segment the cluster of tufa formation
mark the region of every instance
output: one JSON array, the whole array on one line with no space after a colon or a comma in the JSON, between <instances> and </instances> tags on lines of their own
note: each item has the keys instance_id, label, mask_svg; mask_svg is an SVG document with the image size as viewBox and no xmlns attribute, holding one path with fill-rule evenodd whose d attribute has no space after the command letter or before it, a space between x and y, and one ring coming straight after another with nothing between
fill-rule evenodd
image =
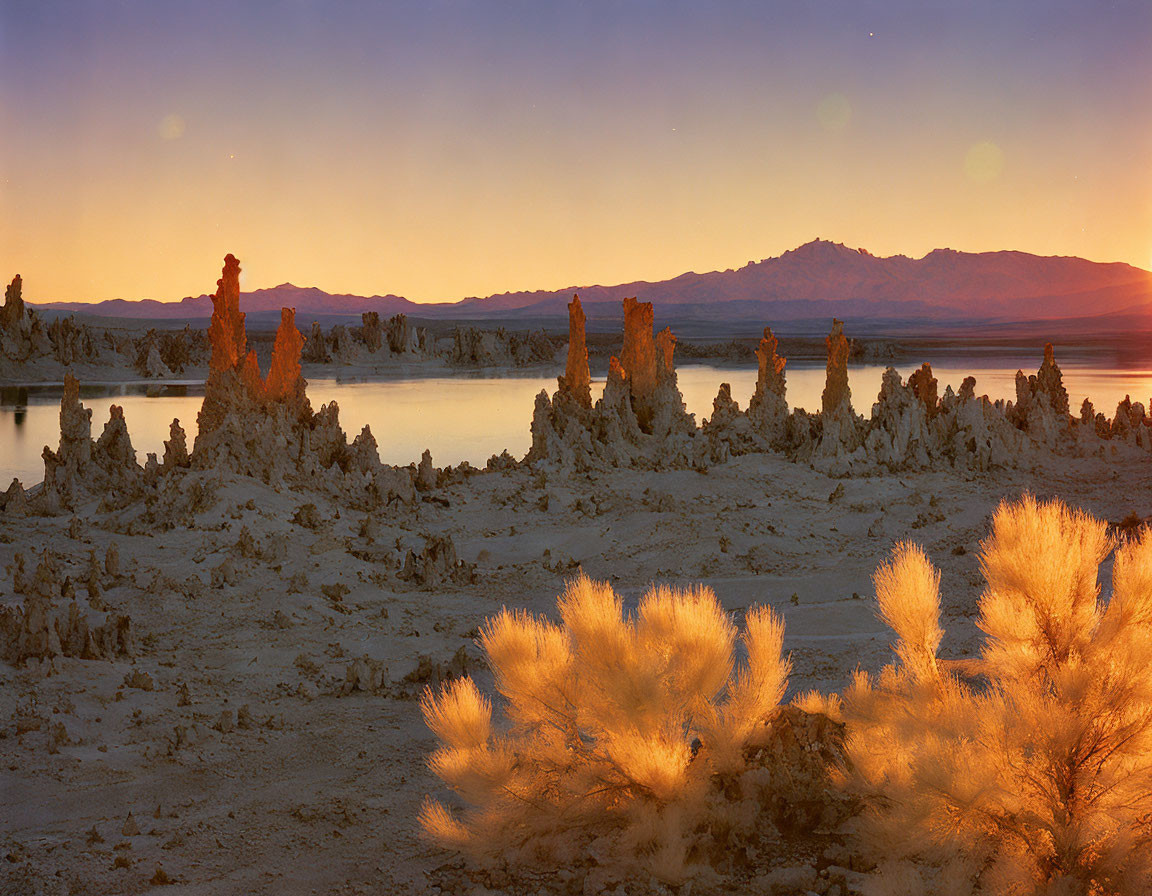
<instances>
[{"instance_id":1,"label":"cluster of tufa formation","mask_svg":"<svg viewBox=\"0 0 1152 896\"><path fill-rule=\"evenodd\" d=\"M537 395L528 464L570 472L616 467L701 469L743 454L776 452L836 476L944 466L973 472L1032 463L1038 449L1083 456L1152 451L1152 421L1143 405L1125 397L1111 420L1086 401L1074 417L1051 344L1036 375L1017 374L1015 403L976 395L974 378L942 392L927 362L904 380L889 366L869 418L853 409L847 368L851 345L837 319L827 339L826 383L819 412L788 408L785 363L772 330L767 327L756 349L759 376L746 411L722 383L710 416L698 429L679 392L673 358L677 339L668 328L654 334L652 304L625 298L622 349L610 362L602 397L592 400L584 313L578 296L569 305L568 358L556 392ZM367 509L385 504L411 505L438 480L430 459L403 469L380 464L375 437L367 426L349 444L334 401L313 412L300 366L312 342L296 329L293 309L283 309L266 377L248 343L239 290L239 262L229 254L217 286L208 334L211 356L194 449L189 452L185 430L174 420L162 460L151 454L142 468L137 461L121 407L113 406L100 438L92 439L91 412L80 403L78 380L68 373L61 403L59 448L44 448L44 485L27 493L16 480L0 496L0 509L7 514L57 513L92 499L107 507L123 506L142 494L164 495L184 509L175 514L183 518L205 500L206 485L181 485L185 473L249 475L270 484L294 478ZM359 332L369 349L400 354L421 350L427 339L397 315L385 326L371 313ZM6 352L36 334L15 278L0 312L0 338ZM144 364L158 369L187 360L186 338L152 336ZM494 459L496 470L516 463L509 457Z\"/></svg>"},{"instance_id":2,"label":"cluster of tufa formation","mask_svg":"<svg viewBox=\"0 0 1152 896\"><path fill-rule=\"evenodd\" d=\"M413 360L425 358L431 354L431 347L426 329L413 326L405 314L398 314L383 322L378 312L364 312L361 327L348 327L337 323L326 336L318 322L314 322L302 350L302 361L311 364L351 364L359 362L390 359Z\"/></svg>"},{"instance_id":3,"label":"cluster of tufa formation","mask_svg":"<svg viewBox=\"0 0 1152 896\"><path fill-rule=\"evenodd\" d=\"M107 423L97 441L91 438L91 410L83 407L79 398L79 382L69 373L65 378L60 410L60 441L56 452L46 445L43 451L45 470L43 484L36 495L34 503L36 511L52 514L74 508L86 498L103 495L106 501L129 501L144 472L138 463L121 406L112 405ZM10 488L10 493L21 486L15 481Z\"/></svg>"},{"instance_id":4,"label":"cluster of tufa formation","mask_svg":"<svg viewBox=\"0 0 1152 896\"><path fill-rule=\"evenodd\" d=\"M105 349L112 347L108 334L104 334L106 345L101 345L94 331L86 326L77 326L71 317L53 320L46 325L40 316L25 306L22 295L23 283L21 276L17 274L6 289L4 305L0 309L0 370L40 359L50 359L58 364L69 365L79 362L99 362L106 353Z\"/></svg>"},{"instance_id":5,"label":"cluster of tufa formation","mask_svg":"<svg viewBox=\"0 0 1152 896\"><path fill-rule=\"evenodd\" d=\"M1085 401L1078 418L1070 415L1068 395L1049 343L1037 375L1017 374L1017 401L994 401L975 393L975 378L966 378L957 392L949 386L942 393L927 362L905 380L890 366L884 373L880 391L867 419L853 409L847 369L851 346L838 319L827 337L826 383L819 413L790 409L786 398L785 365L775 335L767 327L755 352L758 363L757 384L746 411L742 411L727 383L721 385L710 416L697 431L677 389L672 357L675 339L668 329L652 337L652 305L624 300L625 328L621 358L611 360L603 397L592 405L583 314L578 297L569 305L570 329L568 362L556 394L537 396L528 461L563 470L587 470L614 466L667 467L702 466L749 453L777 452L836 476L944 466L973 472L1032 463L1041 449L1072 455L1107 455L1131 451L1152 452L1152 419L1141 404L1124 399L1111 421Z\"/></svg>"},{"instance_id":6,"label":"cluster of tufa formation","mask_svg":"<svg viewBox=\"0 0 1152 896\"><path fill-rule=\"evenodd\" d=\"M722 384L713 403L713 415L702 424L703 434L709 443L709 456L718 462L734 455L783 449L790 443L792 422L786 397L785 359L778 354L778 341L770 328L766 328L755 352L758 363L757 383L746 413L741 411L737 402L732 398L729 383Z\"/></svg>"},{"instance_id":7,"label":"cluster of tufa formation","mask_svg":"<svg viewBox=\"0 0 1152 896\"><path fill-rule=\"evenodd\" d=\"M341 498L353 506L369 509L385 504L412 505L417 499L415 465L399 468L380 464L376 440L367 426L350 444L339 424L335 401L314 412L308 400L300 363L305 340L296 328L292 309L283 309L266 377L261 374L255 351L248 347L244 313L239 310L239 262L229 254L213 300L214 310L208 332L211 350L210 365L194 448L189 452L187 436L179 421L173 419L161 459L150 453L143 467L138 463L121 406L113 405L100 437L92 439L91 411L81 404L79 381L70 373L66 374L60 408L60 440L58 448L44 447L45 472L42 485L27 491L17 479L0 496L0 508L6 515L57 514L91 502L106 510L120 508L142 497L154 518L151 523L165 528L203 508L222 473L252 476L272 485L289 478ZM6 332L24 332L18 277L0 317ZM154 342L149 355L159 353Z\"/></svg>"},{"instance_id":8,"label":"cluster of tufa formation","mask_svg":"<svg viewBox=\"0 0 1152 896\"><path fill-rule=\"evenodd\" d=\"M556 346L543 330L524 333L509 333L503 327L493 331L464 326L454 328L449 361L454 366L480 367L499 366L526 366L554 361L556 353Z\"/></svg>"},{"instance_id":9,"label":"cluster of tufa formation","mask_svg":"<svg viewBox=\"0 0 1152 896\"><path fill-rule=\"evenodd\" d=\"M204 363L209 353L209 342L205 332L187 325L182 330L160 332L150 328L136 343L135 370L139 375L149 378L167 378L184 373L187 368L198 366Z\"/></svg>"},{"instance_id":10,"label":"cluster of tufa formation","mask_svg":"<svg viewBox=\"0 0 1152 896\"><path fill-rule=\"evenodd\" d=\"M23 279L18 274L6 288L4 304L0 308L0 375L15 378L57 378L65 370L80 364L103 368L120 366L133 368L140 375L150 377L168 377L201 363L207 352L207 344L202 334L186 328L182 331L159 333L151 329L142 337L133 337L120 330L103 330L75 323L72 317L54 319L49 322L23 303Z\"/></svg>"},{"instance_id":11,"label":"cluster of tufa formation","mask_svg":"<svg viewBox=\"0 0 1152 896\"><path fill-rule=\"evenodd\" d=\"M337 323L326 334L318 322L313 322L303 348L302 358L305 363L346 365L387 361L413 362L441 358L451 365L473 367L498 366L523 366L550 362L555 358L556 346L544 331L525 333L508 332L502 328L495 331L465 326L455 328L451 340L443 340L437 346L426 328L414 326L405 314L396 314L384 322L378 312L364 312L360 327L348 327Z\"/></svg>"},{"instance_id":12,"label":"cluster of tufa formation","mask_svg":"<svg viewBox=\"0 0 1152 896\"><path fill-rule=\"evenodd\" d=\"M73 577L63 575L64 560L48 551L44 551L32 576L27 574L23 555L17 553L12 567L13 592L24 597L22 605L0 607L0 659L18 667L35 661L52 665L60 656L81 659L109 659L136 654L130 617L111 612L101 599L104 590L116 580L118 556L111 552L101 564L92 553L85 570L77 574L76 582L86 587L90 610L80 605Z\"/></svg>"},{"instance_id":13,"label":"cluster of tufa formation","mask_svg":"<svg viewBox=\"0 0 1152 896\"><path fill-rule=\"evenodd\" d=\"M380 464L375 440L368 426L349 444L339 423L337 405L333 401L314 413L308 400L300 363L306 340L295 327L294 310L283 309L266 378L261 375L255 351L248 348L244 313L239 310L239 262L228 254L213 302L214 309L209 330L211 349L210 371L198 420L198 432L190 461L193 469L226 470L272 482L298 475L342 493L354 494L374 505L399 498L406 504L414 500L414 472L386 466Z\"/></svg>"},{"instance_id":14,"label":"cluster of tufa formation","mask_svg":"<svg viewBox=\"0 0 1152 896\"><path fill-rule=\"evenodd\" d=\"M750 420L763 392L759 384L747 415L740 416L725 386L716 400L716 414L703 426L715 445L714 458L773 448L834 475L864 474L881 470L921 469L942 466L975 471L1017 466L1036 458L1037 448L1078 455L1135 449L1152 451L1152 430L1142 405L1125 402L1117 410L1116 420L1129 422L1119 426L1094 413L1087 401L1080 420L1069 415L1069 401L1050 343L1038 374L1029 377L1017 372L1017 402L996 401L975 394L975 378L966 378L957 392L948 386L942 394L929 364L924 364L904 381L891 366L883 374L881 389L868 419L853 412L847 382L848 345L838 320L828 338L827 380L821 414L809 415L799 409L789 414L783 400L782 363L779 367L781 401L776 405L774 441L750 439ZM766 365L761 359L761 383Z\"/></svg>"},{"instance_id":15,"label":"cluster of tufa formation","mask_svg":"<svg viewBox=\"0 0 1152 896\"><path fill-rule=\"evenodd\" d=\"M22 278L17 274L6 289L4 305L0 309L0 353L10 358L20 360L31 354L33 347L32 333L34 320L26 310L22 297Z\"/></svg>"},{"instance_id":16,"label":"cluster of tufa formation","mask_svg":"<svg viewBox=\"0 0 1152 896\"><path fill-rule=\"evenodd\" d=\"M532 425L532 446L526 460L571 469L591 469L605 466L686 467L704 463L706 444L697 431L693 416L686 412L673 365L675 338L668 328L654 337L652 304L624 299L624 332L621 358L612 357L603 396L593 406L584 326L585 318L578 296L569 304L570 338L565 374L559 378L557 392L550 398L545 390L537 396Z\"/></svg>"}]
</instances>

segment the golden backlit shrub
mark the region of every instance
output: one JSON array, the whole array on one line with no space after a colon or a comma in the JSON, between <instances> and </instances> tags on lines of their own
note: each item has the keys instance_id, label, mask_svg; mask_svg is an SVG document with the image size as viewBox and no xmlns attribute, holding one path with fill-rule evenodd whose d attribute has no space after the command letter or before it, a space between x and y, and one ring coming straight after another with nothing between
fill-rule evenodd
<instances>
[{"instance_id":1,"label":"golden backlit shrub","mask_svg":"<svg viewBox=\"0 0 1152 896\"><path fill-rule=\"evenodd\" d=\"M569 584L559 601L560 624L507 608L484 625L480 636L508 722L495 728L492 705L468 678L426 693L422 705L426 721L441 743L429 766L467 805L458 815L430 798L422 808L421 825L438 842L482 858L546 868L592 862L625 873L639 872L675 883L708 868L708 851L727 846L728 838L756 828L760 809L754 798L733 798L730 784L745 768L744 752L777 707L786 687L790 662L781 655L783 624L766 608L749 610L741 638L748 659L736 664L737 631L709 588L652 587L641 599L635 614L625 615L621 600L608 585L581 577Z\"/></svg>"},{"instance_id":2,"label":"golden backlit shrub","mask_svg":"<svg viewBox=\"0 0 1152 896\"><path fill-rule=\"evenodd\" d=\"M881 617L897 632L896 661L874 678L860 672L844 695L843 710L847 726L848 782L871 805L861 828L866 841L883 861L876 892L1036 894L1144 894L1152 892L1152 536L1145 530L1116 549L1110 600L1102 602L1097 570L1114 546L1103 523L1058 502L1041 503L1028 497L997 509L991 536L982 543L981 563L987 584L980 601L978 625L986 637L977 660L952 666L936 658L940 642L938 576L919 547L899 545L875 578Z\"/></svg>"}]
</instances>

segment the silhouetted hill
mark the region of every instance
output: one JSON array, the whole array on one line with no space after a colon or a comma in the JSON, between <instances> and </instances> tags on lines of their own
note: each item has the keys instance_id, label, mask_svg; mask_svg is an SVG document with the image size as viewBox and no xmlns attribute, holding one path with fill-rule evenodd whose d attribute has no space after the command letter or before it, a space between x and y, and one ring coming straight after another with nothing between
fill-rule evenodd
<instances>
[{"instance_id":1,"label":"silhouetted hill","mask_svg":"<svg viewBox=\"0 0 1152 896\"><path fill-rule=\"evenodd\" d=\"M654 302L664 315L682 318L781 321L831 317L951 322L1008 320L1018 321L1143 314L1152 312L1152 273L1123 263L1099 263L1073 257L1044 257L1013 251L970 253L938 248L918 260L904 256L880 257L830 241L815 240L780 255L735 269L699 274L692 271L663 282L638 281L612 286L574 286L559 290L506 293L452 303L421 304L394 295L361 297L288 284L244 294L244 310L257 313L293 306L303 320L313 316L405 313L426 318L516 319L562 317L573 293L579 293L589 318L620 316L619 302L627 295ZM98 303L49 303L41 307L114 317L165 319L209 317L211 313L211 297L204 295L173 302L112 300Z\"/></svg>"},{"instance_id":2,"label":"silhouetted hill","mask_svg":"<svg viewBox=\"0 0 1152 896\"><path fill-rule=\"evenodd\" d=\"M419 305L396 295L364 297L345 294L329 294L316 287L298 287L288 282L277 286L243 293L243 307L246 312L279 312L282 307L295 307L300 314L337 314L358 315L364 311L377 311L384 316L403 312L410 313L429 306ZM94 314L104 316L160 319L210 317L212 312L211 295L204 294L171 302L148 299L133 301L117 299L95 303L61 302L39 304L30 303L35 307Z\"/></svg>"},{"instance_id":3,"label":"silhouetted hill","mask_svg":"<svg viewBox=\"0 0 1152 896\"><path fill-rule=\"evenodd\" d=\"M1121 263L1104 264L1071 257L1042 257L1014 251L966 253L940 248L917 260L905 256L879 257L835 243L817 240L772 258L723 272L687 273L668 281L653 283L640 281L608 287L597 286L545 292L508 293L481 299L465 299L460 305L488 310L530 309L535 312L565 304L577 290L585 307L631 296L663 306L697 306L703 313L788 319L813 316L818 310L844 317L899 316L934 319L1034 319L1103 314L1152 307L1152 273Z\"/></svg>"}]
</instances>

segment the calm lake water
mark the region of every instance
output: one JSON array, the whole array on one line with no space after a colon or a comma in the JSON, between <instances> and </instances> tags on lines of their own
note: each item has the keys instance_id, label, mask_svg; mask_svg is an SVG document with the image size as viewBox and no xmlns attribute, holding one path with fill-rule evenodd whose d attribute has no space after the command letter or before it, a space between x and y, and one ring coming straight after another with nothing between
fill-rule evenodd
<instances>
[{"instance_id":1,"label":"calm lake water","mask_svg":"<svg viewBox=\"0 0 1152 896\"><path fill-rule=\"evenodd\" d=\"M307 391L314 409L331 400L339 401L341 423L351 439L366 423L372 427L383 462L402 465L417 461L426 447L439 467L467 460L478 467L505 448L519 458L531 447L529 425L536 395L541 389L556 390L556 376L462 376L363 382L310 380ZM59 444L59 389L4 387L0 389L0 489L17 476L27 486L43 478L42 448ZM82 403L93 410L93 437L100 435L112 404L121 404L141 464L149 451L161 454L172 418L179 418L191 445L196 431L196 416L202 400L198 384L168 390L187 394L143 395L144 383L81 388ZM1111 415L1125 393L1147 405L1152 391L1152 370L1120 370L1062 364L1074 411L1085 397L1091 397L1097 409ZM745 408L755 387L756 369L692 365L678 366L678 379L688 409L700 421L711 414L712 402L722 381L731 383L733 397ZM932 367L941 384L958 388L965 375L976 376L978 393L995 398L1014 398L1016 369L1035 372L1040 358L1021 364L1014 359L986 367L956 361L954 366ZM825 377L824 366L790 366L787 371L788 398L792 406L818 410ZM876 400L885 364L850 367L849 376L855 409L867 414ZM903 378L919 365L896 365ZM593 399L603 390L603 378L593 382Z\"/></svg>"}]
</instances>

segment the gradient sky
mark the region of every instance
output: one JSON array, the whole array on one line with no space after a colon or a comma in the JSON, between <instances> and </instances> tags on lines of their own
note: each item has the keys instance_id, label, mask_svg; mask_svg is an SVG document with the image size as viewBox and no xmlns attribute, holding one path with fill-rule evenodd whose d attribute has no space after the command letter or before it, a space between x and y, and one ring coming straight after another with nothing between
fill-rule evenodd
<instances>
[{"instance_id":1,"label":"gradient sky","mask_svg":"<svg viewBox=\"0 0 1152 896\"><path fill-rule=\"evenodd\" d=\"M505 291L666 278L688 270L724 269L774 255L818 236L883 254L921 255L937 246L976 251L1009 248L1152 266L1152 7L1151 3L976 2L582 2L215 2L0 0L0 277L22 273L30 301L179 297L213 291L225 252L242 259L245 290L287 282L358 294L395 293L423 302Z\"/></svg>"}]
</instances>

